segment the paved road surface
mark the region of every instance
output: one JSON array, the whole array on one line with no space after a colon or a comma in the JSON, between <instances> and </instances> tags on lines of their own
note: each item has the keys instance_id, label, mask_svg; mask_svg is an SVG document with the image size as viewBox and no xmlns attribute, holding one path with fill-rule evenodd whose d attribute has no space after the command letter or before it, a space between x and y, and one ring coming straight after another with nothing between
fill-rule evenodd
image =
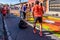
<instances>
[{"instance_id":1,"label":"paved road surface","mask_svg":"<svg viewBox=\"0 0 60 40\"><path fill-rule=\"evenodd\" d=\"M12 15L9 17L5 18L6 23L8 30L10 34L9 35L12 39L13 40L60 40L60 39L56 38L58 37L51 36L53 35L45 32L44 33L43 37L40 37L38 33L37 34L33 34L33 30L32 32L33 28L30 26L29 25L27 29L23 29L23 30L18 28L18 24L20 20L20 18L13 15ZM40 31L38 30L37 30L38 32Z\"/></svg>"}]
</instances>

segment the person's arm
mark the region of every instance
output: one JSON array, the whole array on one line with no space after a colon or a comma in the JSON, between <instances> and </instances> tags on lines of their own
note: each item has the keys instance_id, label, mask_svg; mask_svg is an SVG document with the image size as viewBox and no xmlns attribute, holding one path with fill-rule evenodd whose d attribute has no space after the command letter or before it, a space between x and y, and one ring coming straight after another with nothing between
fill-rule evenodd
<instances>
[{"instance_id":1,"label":"person's arm","mask_svg":"<svg viewBox=\"0 0 60 40\"><path fill-rule=\"evenodd\" d=\"M44 15L44 8L42 6L42 12Z\"/></svg>"},{"instance_id":2,"label":"person's arm","mask_svg":"<svg viewBox=\"0 0 60 40\"><path fill-rule=\"evenodd\" d=\"M46 9L43 5L43 15L46 11Z\"/></svg>"},{"instance_id":3,"label":"person's arm","mask_svg":"<svg viewBox=\"0 0 60 40\"><path fill-rule=\"evenodd\" d=\"M33 17L34 19L34 12L32 12Z\"/></svg>"}]
</instances>

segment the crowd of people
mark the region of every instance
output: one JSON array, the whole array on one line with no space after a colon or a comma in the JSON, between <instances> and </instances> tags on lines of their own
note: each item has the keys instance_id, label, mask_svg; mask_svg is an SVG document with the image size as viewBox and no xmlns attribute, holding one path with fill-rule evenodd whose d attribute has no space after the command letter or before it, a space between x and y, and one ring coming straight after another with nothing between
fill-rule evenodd
<instances>
[{"instance_id":1,"label":"crowd of people","mask_svg":"<svg viewBox=\"0 0 60 40\"><path fill-rule=\"evenodd\" d=\"M21 8L20 12L20 16L24 19L28 19L30 14L32 14L32 15L34 19L34 26L33 24L34 27L33 32L36 33L36 24L38 20L40 24L40 32L39 33L41 37L42 35L42 18L45 11L45 9L43 5L41 5L43 4L38 1L35 1L35 5L34 3L30 4L23 4L25 5L21 4L20 10Z\"/></svg>"},{"instance_id":2,"label":"crowd of people","mask_svg":"<svg viewBox=\"0 0 60 40\"><path fill-rule=\"evenodd\" d=\"M25 4L21 4L20 9L20 17L23 17L21 18L26 19L26 17L27 17L29 12L31 12L31 5Z\"/></svg>"},{"instance_id":3,"label":"crowd of people","mask_svg":"<svg viewBox=\"0 0 60 40\"><path fill-rule=\"evenodd\" d=\"M21 16L22 18L27 20L29 17L31 13L32 15L32 11L33 7L37 4L35 3L27 4L29 3L27 3L25 4L21 4L19 10L20 14L20 18ZM46 11L44 5L43 8L44 13ZM40 5L41 4L43 4L39 2L39 7Z\"/></svg>"},{"instance_id":4,"label":"crowd of people","mask_svg":"<svg viewBox=\"0 0 60 40\"><path fill-rule=\"evenodd\" d=\"M36 24L38 20L40 24L40 32L39 33L41 37L42 35L42 19L45 9L43 7L42 3L38 2L40 1L35 1L35 5L34 3L30 4L21 4L19 9L20 15L20 17L26 20L31 16L30 14L32 14L32 15L34 19L34 26L33 24L34 27L33 32L36 33ZM4 17L5 17L8 12L9 14L9 9L7 5L5 5L1 8L0 9L0 13L2 13Z\"/></svg>"}]
</instances>

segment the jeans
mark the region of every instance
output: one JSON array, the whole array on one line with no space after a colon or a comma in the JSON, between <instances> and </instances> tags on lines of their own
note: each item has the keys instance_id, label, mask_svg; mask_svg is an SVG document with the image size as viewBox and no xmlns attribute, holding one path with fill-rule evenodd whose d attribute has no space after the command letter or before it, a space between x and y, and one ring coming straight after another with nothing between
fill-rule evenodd
<instances>
[{"instance_id":1,"label":"jeans","mask_svg":"<svg viewBox=\"0 0 60 40\"><path fill-rule=\"evenodd\" d=\"M20 11L20 17L23 18L23 13L24 12Z\"/></svg>"},{"instance_id":2,"label":"jeans","mask_svg":"<svg viewBox=\"0 0 60 40\"><path fill-rule=\"evenodd\" d=\"M23 13L23 19L27 18L26 17L26 13L24 11Z\"/></svg>"}]
</instances>

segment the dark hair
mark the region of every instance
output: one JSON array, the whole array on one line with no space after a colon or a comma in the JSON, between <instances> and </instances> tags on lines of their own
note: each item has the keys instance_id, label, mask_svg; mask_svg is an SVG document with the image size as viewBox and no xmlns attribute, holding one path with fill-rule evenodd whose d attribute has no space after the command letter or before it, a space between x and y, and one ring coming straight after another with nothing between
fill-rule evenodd
<instances>
[{"instance_id":1,"label":"dark hair","mask_svg":"<svg viewBox=\"0 0 60 40\"><path fill-rule=\"evenodd\" d=\"M31 4L28 5L31 6Z\"/></svg>"},{"instance_id":2,"label":"dark hair","mask_svg":"<svg viewBox=\"0 0 60 40\"><path fill-rule=\"evenodd\" d=\"M25 5L28 6L28 4Z\"/></svg>"},{"instance_id":3,"label":"dark hair","mask_svg":"<svg viewBox=\"0 0 60 40\"><path fill-rule=\"evenodd\" d=\"M42 3L39 4L42 6Z\"/></svg>"},{"instance_id":4,"label":"dark hair","mask_svg":"<svg viewBox=\"0 0 60 40\"><path fill-rule=\"evenodd\" d=\"M32 3L32 8L34 5L34 3Z\"/></svg>"},{"instance_id":5,"label":"dark hair","mask_svg":"<svg viewBox=\"0 0 60 40\"><path fill-rule=\"evenodd\" d=\"M35 1L35 4L39 4L39 1Z\"/></svg>"}]
</instances>

